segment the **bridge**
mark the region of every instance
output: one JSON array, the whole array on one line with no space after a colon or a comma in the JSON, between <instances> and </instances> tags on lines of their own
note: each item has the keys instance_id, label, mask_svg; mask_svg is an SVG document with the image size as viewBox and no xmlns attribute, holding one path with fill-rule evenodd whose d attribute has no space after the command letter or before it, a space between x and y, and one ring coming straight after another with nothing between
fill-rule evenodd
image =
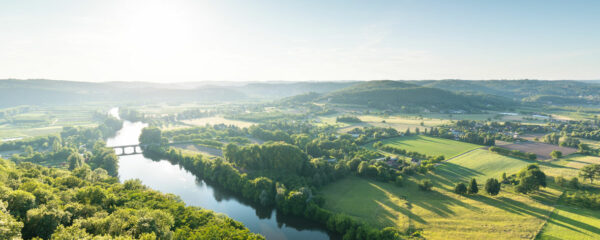
<instances>
[{"instance_id":1,"label":"bridge","mask_svg":"<svg viewBox=\"0 0 600 240\"><path fill-rule=\"evenodd\" d=\"M131 145L124 145L114 146L110 146L110 148L117 149L121 149L121 151L119 152L115 151L116 155L119 156L130 155L141 154L146 146L147 145L133 144ZM126 149L133 149L133 152L127 152Z\"/></svg>"}]
</instances>

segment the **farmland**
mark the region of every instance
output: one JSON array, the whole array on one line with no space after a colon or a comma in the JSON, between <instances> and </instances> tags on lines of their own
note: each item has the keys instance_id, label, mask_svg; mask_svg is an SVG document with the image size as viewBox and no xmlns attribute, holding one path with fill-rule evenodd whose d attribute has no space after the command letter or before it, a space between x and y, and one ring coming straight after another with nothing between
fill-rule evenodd
<instances>
[{"instance_id":1,"label":"farmland","mask_svg":"<svg viewBox=\"0 0 600 240\"><path fill-rule=\"evenodd\" d=\"M577 152L577 149L573 148L565 147L558 146L545 143L535 142L525 142L521 143L517 143L504 145L501 147L512 150L518 150L524 152L528 152L536 154L538 159L543 159L543 160L551 158L549 154L554 150L561 151L564 156Z\"/></svg>"},{"instance_id":2,"label":"farmland","mask_svg":"<svg viewBox=\"0 0 600 240\"><path fill-rule=\"evenodd\" d=\"M412 135L414 136L409 136L386 139L381 141L385 145L389 144L396 147L433 156L442 155L446 157L447 159L468 151L482 147L478 145L462 142L446 139L437 138L420 135Z\"/></svg>"},{"instance_id":3,"label":"farmland","mask_svg":"<svg viewBox=\"0 0 600 240\"><path fill-rule=\"evenodd\" d=\"M482 182L490 177L499 178L504 172L508 174L515 173L532 162L520 159L499 155L482 149L478 149L452 159L437 167L436 172L441 177L439 180L447 183L448 187L453 187L454 183L460 181L466 182L472 178L476 178L478 181Z\"/></svg>"},{"instance_id":4,"label":"farmland","mask_svg":"<svg viewBox=\"0 0 600 240\"><path fill-rule=\"evenodd\" d=\"M322 191L326 199L326 208L336 212L340 212L365 221L380 227L393 226L402 230L415 229L422 229L424 236L428 239L511 239L532 238L552 210L550 204L558 198L560 191L548 187L536 194L532 198L507 191L501 192L498 196L492 197L482 194L474 196L463 196L457 195L450 191L452 182L463 179L446 171L436 171L431 175L434 182L434 191L430 192L419 191L416 182L422 177L412 178L406 181L405 186L399 187L390 184L354 177L349 177L326 187ZM496 177L492 175L484 176L480 178ZM499 169L491 172L498 172L503 171Z\"/></svg>"}]
</instances>

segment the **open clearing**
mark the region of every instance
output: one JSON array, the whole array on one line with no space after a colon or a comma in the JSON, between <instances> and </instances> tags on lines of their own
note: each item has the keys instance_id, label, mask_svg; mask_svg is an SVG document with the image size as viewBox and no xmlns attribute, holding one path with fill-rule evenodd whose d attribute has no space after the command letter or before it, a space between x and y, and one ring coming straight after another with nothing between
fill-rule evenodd
<instances>
[{"instance_id":1,"label":"open clearing","mask_svg":"<svg viewBox=\"0 0 600 240\"><path fill-rule=\"evenodd\" d=\"M256 123L251 122L236 120L226 119L222 117L206 117L204 118L200 118L188 120L183 120L184 123L196 126L205 126L206 124L213 125L219 124L232 125L242 128L249 127L255 124Z\"/></svg>"},{"instance_id":2,"label":"open clearing","mask_svg":"<svg viewBox=\"0 0 600 240\"><path fill-rule=\"evenodd\" d=\"M561 151L564 156L577 152L577 149L573 148L565 147L549 144L537 142L523 142L521 143L517 143L505 145L501 147L513 150L518 150L522 151L536 154L538 159L543 160L549 159L551 158L549 154L554 150Z\"/></svg>"},{"instance_id":3,"label":"open clearing","mask_svg":"<svg viewBox=\"0 0 600 240\"><path fill-rule=\"evenodd\" d=\"M414 136L399 137L386 139L381 142L385 145L389 144L396 147L429 155L432 156L442 155L446 157L446 159L453 157L465 152L482 147L479 145L446 139L430 137L422 135L412 135Z\"/></svg>"}]
</instances>

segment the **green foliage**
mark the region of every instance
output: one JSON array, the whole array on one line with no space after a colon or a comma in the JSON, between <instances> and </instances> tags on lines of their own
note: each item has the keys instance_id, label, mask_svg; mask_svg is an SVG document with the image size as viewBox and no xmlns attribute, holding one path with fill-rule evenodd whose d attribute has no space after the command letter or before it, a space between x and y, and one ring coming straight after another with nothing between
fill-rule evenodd
<instances>
[{"instance_id":1,"label":"green foliage","mask_svg":"<svg viewBox=\"0 0 600 240\"><path fill-rule=\"evenodd\" d=\"M8 205L7 210L18 219L21 220L25 218L27 211L35 207L35 196L31 193L21 190L17 190L9 192L5 200Z\"/></svg>"},{"instance_id":2,"label":"green foliage","mask_svg":"<svg viewBox=\"0 0 600 240\"><path fill-rule=\"evenodd\" d=\"M567 191L563 197L563 201L568 204L589 209L600 210L600 194L586 191Z\"/></svg>"},{"instance_id":3,"label":"green foliage","mask_svg":"<svg viewBox=\"0 0 600 240\"><path fill-rule=\"evenodd\" d=\"M336 122L353 123L360 123L362 122L358 117L354 116L337 116L336 118Z\"/></svg>"},{"instance_id":4,"label":"green foliage","mask_svg":"<svg viewBox=\"0 0 600 240\"><path fill-rule=\"evenodd\" d=\"M21 230L24 224L21 222L17 221L14 217L10 215L6 208L6 203L0 200L0 239L13 240L21 239Z\"/></svg>"},{"instance_id":5,"label":"green foliage","mask_svg":"<svg viewBox=\"0 0 600 240\"><path fill-rule=\"evenodd\" d=\"M592 180L600 178L600 164L589 164L591 165L587 165L581 168L579 175L585 180L585 179L589 179L591 184L594 181Z\"/></svg>"},{"instance_id":6,"label":"green foliage","mask_svg":"<svg viewBox=\"0 0 600 240\"><path fill-rule=\"evenodd\" d=\"M537 159L537 155L533 153L527 153L517 150L510 150L505 148L494 146L493 146L489 148L489 151L497 153L502 155L514 157L526 160L532 160L532 161Z\"/></svg>"},{"instance_id":7,"label":"green foliage","mask_svg":"<svg viewBox=\"0 0 600 240\"><path fill-rule=\"evenodd\" d=\"M525 168L520 171L517 175L518 184L516 188L517 191L526 194L535 191L539 190L539 187L546 187L546 176L539 168L538 164L530 164Z\"/></svg>"},{"instance_id":8,"label":"green foliage","mask_svg":"<svg viewBox=\"0 0 600 240\"><path fill-rule=\"evenodd\" d=\"M459 183L455 185L454 192L458 194L463 195L467 193L467 188L465 184L463 183Z\"/></svg>"},{"instance_id":9,"label":"green foliage","mask_svg":"<svg viewBox=\"0 0 600 240\"><path fill-rule=\"evenodd\" d=\"M159 128L153 127L147 127L143 129L139 139L140 144L146 145L159 146L163 145L164 143L161 130Z\"/></svg>"},{"instance_id":10,"label":"green foliage","mask_svg":"<svg viewBox=\"0 0 600 240\"><path fill-rule=\"evenodd\" d=\"M553 159L557 159L562 157L562 152L555 150L553 150L550 154L550 155Z\"/></svg>"},{"instance_id":11,"label":"green foliage","mask_svg":"<svg viewBox=\"0 0 600 240\"><path fill-rule=\"evenodd\" d=\"M418 184L418 188L423 191L431 191L433 185L431 181L432 180L426 179L422 179Z\"/></svg>"},{"instance_id":12,"label":"green foliage","mask_svg":"<svg viewBox=\"0 0 600 240\"><path fill-rule=\"evenodd\" d=\"M467 193L470 194L477 194L479 191L478 185L476 180L474 177L470 182L467 188Z\"/></svg>"},{"instance_id":13,"label":"green foliage","mask_svg":"<svg viewBox=\"0 0 600 240\"><path fill-rule=\"evenodd\" d=\"M487 180L485 184L485 191L489 194L493 196L497 195L500 192L501 188L501 184L498 180L494 178L491 178Z\"/></svg>"},{"instance_id":14,"label":"green foliage","mask_svg":"<svg viewBox=\"0 0 600 240\"><path fill-rule=\"evenodd\" d=\"M8 164L0 158L0 167L5 177L0 177L0 215L0 239L18 239L21 233L25 239L37 238L52 239L185 239L263 239L261 236L251 233L239 223L227 217L215 215L213 212L194 207L188 207L175 196L160 193L145 187L138 181L130 181L120 184L117 179L107 176L105 171L99 169L92 171L88 168L78 168L72 171L45 168L31 163L23 163L16 166ZM2 187L6 185L18 188L17 190ZM39 198L48 199L39 203ZM4 208L5 204L8 212Z\"/></svg>"},{"instance_id":15,"label":"green foliage","mask_svg":"<svg viewBox=\"0 0 600 240\"><path fill-rule=\"evenodd\" d=\"M78 153L74 152L67 158L68 168L70 170L81 167L84 165L84 158Z\"/></svg>"},{"instance_id":16,"label":"green foliage","mask_svg":"<svg viewBox=\"0 0 600 240\"><path fill-rule=\"evenodd\" d=\"M308 157L297 146L280 142L271 142L261 145L252 145L240 147L234 144L228 144L224 150L224 157L229 161L243 168L259 170L271 170L295 173L300 173L305 168L308 163Z\"/></svg>"}]
</instances>

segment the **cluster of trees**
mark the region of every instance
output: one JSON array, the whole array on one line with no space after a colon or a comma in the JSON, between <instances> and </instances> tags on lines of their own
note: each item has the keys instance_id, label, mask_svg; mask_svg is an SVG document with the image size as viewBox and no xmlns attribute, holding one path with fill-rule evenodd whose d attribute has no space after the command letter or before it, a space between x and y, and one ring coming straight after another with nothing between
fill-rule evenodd
<instances>
[{"instance_id":1,"label":"cluster of trees","mask_svg":"<svg viewBox=\"0 0 600 240\"><path fill-rule=\"evenodd\" d=\"M476 181L477 180L473 178L469 183L467 187L467 185L463 183L459 183L455 185L454 192L458 194L464 195L465 194L477 194L479 191L478 185Z\"/></svg>"},{"instance_id":2,"label":"cluster of trees","mask_svg":"<svg viewBox=\"0 0 600 240\"><path fill-rule=\"evenodd\" d=\"M395 129L390 127L386 128L376 127L366 127L362 128L355 128L347 133L352 134L357 134L360 136L356 140L356 144L365 144L372 141L396 137L402 135Z\"/></svg>"},{"instance_id":3,"label":"cluster of trees","mask_svg":"<svg viewBox=\"0 0 600 240\"><path fill-rule=\"evenodd\" d=\"M543 142L551 144L558 145L566 147L577 147L582 143L576 138L565 135L561 135L561 133L558 133L554 132L545 135L542 140Z\"/></svg>"},{"instance_id":4,"label":"cluster of trees","mask_svg":"<svg viewBox=\"0 0 600 240\"><path fill-rule=\"evenodd\" d=\"M93 169L101 168L107 171L109 175L116 176L118 172L118 159L112 148L107 148L104 141L100 139L104 136L98 129L106 125L101 125L97 128L84 129L80 128L65 127L59 136L54 136L41 139L47 139L52 141L44 142L53 145L46 151L35 151L31 145L27 145L28 141L22 141L23 152L20 154L15 154L10 158L15 163L28 162L57 166L65 164L71 169L87 165ZM111 128L110 134L114 134L115 129ZM94 145L86 145L87 143L94 141ZM37 143L39 139L34 139L33 142Z\"/></svg>"},{"instance_id":5,"label":"cluster of trees","mask_svg":"<svg viewBox=\"0 0 600 240\"><path fill-rule=\"evenodd\" d=\"M390 145L383 145L382 142L377 142L373 144L373 147L390 153L407 156L412 158L419 159L429 159L434 161L432 162L437 162L442 161L446 158L442 155L436 156L429 156L425 154L413 151L411 151L397 147Z\"/></svg>"},{"instance_id":6,"label":"cluster of trees","mask_svg":"<svg viewBox=\"0 0 600 240\"><path fill-rule=\"evenodd\" d=\"M93 171L85 166L71 171L43 167L30 163L15 164L0 158L0 222L2 226L0 233L0 239L30 239L35 238L64 240L69 239L115 238L125 239L264 239L260 236L252 233L240 223L226 217L217 215L213 212L195 207L188 207L175 196L160 193L143 186L139 180L130 180L120 184L117 178L111 177L105 171L98 169Z\"/></svg>"},{"instance_id":7,"label":"cluster of trees","mask_svg":"<svg viewBox=\"0 0 600 240\"><path fill-rule=\"evenodd\" d=\"M597 210L600 210L600 194L596 193L586 192L582 191L578 191L570 192L572 191L567 191L563 197L563 201L567 204L585 208Z\"/></svg>"},{"instance_id":8,"label":"cluster of trees","mask_svg":"<svg viewBox=\"0 0 600 240\"><path fill-rule=\"evenodd\" d=\"M353 123L360 123L362 122L358 117L354 116L337 116L336 118L336 122Z\"/></svg>"},{"instance_id":9,"label":"cluster of trees","mask_svg":"<svg viewBox=\"0 0 600 240\"><path fill-rule=\"evenodd\" d=\"M577 177L573 177L569 180L568 180L561 176L558 176L554 178L555 183L562 187L566 187L575 189L579 189L581 186L581 185L578 178Z\"/></svg>"},{"instance_id":10,"label":"cluster of trees","mask_svg":"<svg viewBox=\"0 0 600 240\"><path fill-rule=\"evenodd\" d=\"M263 129L263 128L259 126L254 125L248 128L248 130L249 134L254 137L266 141L281 141L289 143L292 143L291 139L289 134L281 130L273 130Z\"/></svg>"},{"instance_id":11,"label":"cluster of trees","mask_svg":"<svg viewBox=\"0 0 600 240\"><path fill-rule=\"evenodd\" d=\"M589 179L592 184L594 179L600 179L600 164L589 164L581 168L579 175L585 180L585 179Z\"/></svg>"},{"instance_id":12,"label":"cluster of trees","mask_svg":"<svg viewBox=\"0 0 600 240\"><path fill-rule=\"evenodd\" d=\"M495 137L491 135L484 132L475 132L468 130L462 130L460 134L456 136L451 132L449 128L445 127L438 128L432 128L429 132L425 131L425 134L431 136L449 139L456 139L460 141L476 144L482 145L491 146L495 145Z\"/></svg>"},{"instance_id":13,"label":"cluster of trees","mask_svg":"<svg viewBox=\"0 0 600 240\"><path fill-rule=\"evenodd\" d=\"M53 146L57 140L59 144L61 141L60 137L55 135L49 135L45 136L12 141L0 142L0 151L22 150L25 147L30 146L35 149L45 149Z\"/></svg>"},{"instance_id":14,"label":"cluster of trees","mask_svg":"<svg viewBox=\"0 0 600 240\"><path fill-rule=\"evenodd\" d=\"M489 146L489 151L497 153L502 155L514 157L526 160L532 160L532 161L537 159L537 155L533 153L528 153L517 150L510 150L505 148L494 146L490 147Z\"/></svg>"},{"instance_id":15,"label":"cluster of trees","mask_svg":"<svg viewBox=\"0 0 600 240\"><path fill-rule=\"evenodd\" d=\"M297 174L301 173L303 169L308 166L308 156L303 152L297 146L281 142L269 142L261 145L256 145L256 144L240 147L235 144L228 144L224 149L223 156L229 161L244 169L282 171Z\"/></svg>"},{"instance_id":16,"label":"cluster of trees","mask_svg":"<svg viewBox=\"0 0 600 240\"><path fill-rule=\"evenodd\" d=\"M516 175L516 183L517 181L516 190L519 192L527 194L528 193L539 190L540 187L546 187L547 183L546 182L546 177L545 173L540 170L538 164L531 164L519 171Z\"/></svg>"}]
</instances>

